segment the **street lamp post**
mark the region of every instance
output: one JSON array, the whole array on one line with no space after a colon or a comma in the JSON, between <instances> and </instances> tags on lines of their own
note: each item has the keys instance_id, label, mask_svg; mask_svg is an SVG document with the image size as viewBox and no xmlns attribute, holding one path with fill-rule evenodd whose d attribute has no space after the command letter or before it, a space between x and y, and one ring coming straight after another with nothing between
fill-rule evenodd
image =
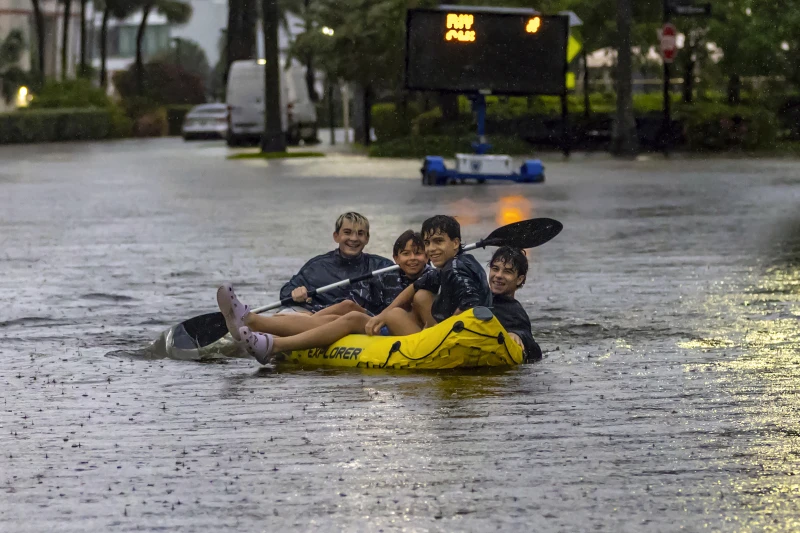
<instances>
[{"instance_id":1,"label":"street lamp post","mask_svg":"<svg viewBox=\"0 0 800 533\"><path fill-rule=\"evenodd\" d=\"M334 81L330 75L326 75L327 92L328 102L330 137L330 144L335 146L335 133L334 118L335 114L334 97ZM333 29L325 25L320 31L323 34L331 38L335 33Z\"/></svg>"}]
</instances>

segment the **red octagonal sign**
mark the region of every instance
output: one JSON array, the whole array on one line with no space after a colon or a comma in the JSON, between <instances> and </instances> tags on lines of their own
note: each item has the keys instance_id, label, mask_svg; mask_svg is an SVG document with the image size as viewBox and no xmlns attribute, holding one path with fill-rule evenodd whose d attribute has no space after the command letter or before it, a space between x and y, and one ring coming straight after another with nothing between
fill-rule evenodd
<instances>
[{"instance_id":1,"label":"red octagonal sign","mask_svg":"<svg viewBox=\"0 0 800 533\"><path fill-rule=\"evenodd\" d=\"M677 50L676 38L677 34L676 28L672 23L667 23L662 27L660 39L660 47L663 60L667 63L672 63L675 57Z\"/></svg>"}]
</instances>

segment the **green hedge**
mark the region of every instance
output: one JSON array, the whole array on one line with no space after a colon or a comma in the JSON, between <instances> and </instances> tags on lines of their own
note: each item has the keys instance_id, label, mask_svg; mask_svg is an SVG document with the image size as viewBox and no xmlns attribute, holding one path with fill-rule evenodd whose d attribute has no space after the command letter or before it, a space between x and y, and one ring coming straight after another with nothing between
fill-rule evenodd
<instances>
[{"instance_id":1,"label":"green hedge","mask_svg":"<svg viewBox=\"0 0 800 533\"><path fill-rule=\"evenodd\" d=\"M369 149L369 156L374 157L423 158L428 155L439 155L445 157L453 157L455 153L473 153L471 143L475 140L474 136L431 135L421 136L411 135L384 142L372 144ZM516 137L498 136L493 136L488 140L492 147L492 153L498 153L514 155L529 155L533 153L533 149L530 144Z\"/></svg>"},{"instance_id":2,"label":"green hedge","mask_svg":"<svg viewBox=\"0 0 800 533\"><path fill-rule=\"evenodd\" d=\"M57 81L48 81L43 88L35 93L29 107L31 109L67 109L90 108L109 108L115 106L103 89L96 87L88 80L79 78L71 80Z\"/></svg>"},{"instance_id":3,"label":"green hedge","mask_svg":"<svg viewBox=\"0 0 800 533\"><path fill-rule=\"evenodd\" d=\"M85 108L87 109L34 109L0 114L0 144L55 142L60 141L99 140L130 135L130 122L118 108L104 109Z\"/></svg>"},{"instance_id":4,"label":"green hedge","mask_svg":"<svg viewBox=\"0 0 800 533\"><path fill-rule=\"evenodd\" d=\"M372 125L375 131L377 138L385 141L405 136L411 132L411 126L412 122L421 112L419 105L414 102L409 102L404 110L398 109L396 104L392 103L382 103L373 105L372 110Z\"/></svg>"},{"instance_id":5,"label":"green hedge","mask_svg":"<svg viewBox=\"0 0 800 533\"><path fill-rule=\"evenodd\" d=\"M698 104L681 106L676 110L675 117L682 124L686 148L693 151L714 151L736 149L754 150L774 147L777 139L778 131L778 122L775 113L765 109L756 107L734 106L715 103Z\"/></svg>"}]
</instances>

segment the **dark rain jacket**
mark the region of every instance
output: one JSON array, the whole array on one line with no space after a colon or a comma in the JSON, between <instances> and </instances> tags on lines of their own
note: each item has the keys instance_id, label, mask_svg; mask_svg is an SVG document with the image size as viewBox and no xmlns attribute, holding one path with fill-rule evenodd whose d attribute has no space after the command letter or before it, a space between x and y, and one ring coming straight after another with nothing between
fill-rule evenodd
<instances>
[{"instance_id":1,"label":"dark rain jacket","mask_svg":"<svg viewBox=\"0 0 800 533\"><path fill-rule=\"evenodd\" d=\"M403 271L398 269L398 270L373 278L373 290L376 295L375 300L380 302L380 312L387 308L400 294L400 293L415 281L409 278ZM416 279L418 279L427 272L434 270L430 265L426 265L424 269Z\"/></svg>"},{"instance_id":2,"label":"dark rain jacket","mask_svg":"<svg viewBox=\"0 0 800 533\"><path fill-rule=\"evenodd\" d=\"M525 361L530 362L541 359L542 355L541 349L533 337L530 319L523 307L516 299L501 295L493 295L493 306L492 310L500 323L509 333L514 333L522 339L525 353Z\"/></svg>"},{"instance_id":3,"label":"dark rain jacket","mask_svg":"<svg viewBox=\"0 0 800 533\"><path fill-rule=\"evenodd\" d=\"M317 256L309 260L280 290L280 299L290 297L293 289L304 286L309 290L318 288L347 279L353 278L394 264L391 260L377 255L362 253L358 256L353 258L344 258L337 249L325 254ZM374 313L380 312L382 303L380 295L376 294L370 281L366 280L349 286L340 287L324 293L314 295L310 304L293 303L314 312L346 299L351 299L366 309Z\"/></svg>"},{"instance_id":4,"label":"dark rain jacket","mask_svg":"<svg viewBox=\"0 0 800 533\"><path fill-rule=\"evenodd\" d=\"M461 253L449 261L440 269L434 269L426 273L414 282L415 290L428 290L436 295L432 307L432 317L439 322L451 317L457 309L463 311L479 306L492 307L492 296L484 269L472 255L465 253Z\"/></svg>"}]
</instances>

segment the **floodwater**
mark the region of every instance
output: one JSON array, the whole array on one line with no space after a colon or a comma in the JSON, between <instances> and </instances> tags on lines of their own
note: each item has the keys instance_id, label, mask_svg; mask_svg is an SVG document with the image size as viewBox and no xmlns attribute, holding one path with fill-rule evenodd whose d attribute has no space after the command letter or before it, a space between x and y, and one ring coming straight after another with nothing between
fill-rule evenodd
<instances>
[{"instance_id":1,"label":"floodwater","mask_svg":"<svg viewBox=\"0 0 800 533\"><path fill-rule=\"evenodd\" d=\"M780 160L651 158L617 162L602 155L546 158L547 182L542 185L493 184L424 188L419 184L419 161L372 161L345 155L267 163L226 161L221 145L158 140L0 148L0 298L0 531L280 531L521 531L798 531L800 523L800 163ZM141 351L171 324L215 309L215 287L232 280L245 301L257 306L273 301L281 284L310 256L332 249L332 223L338 212L360 210L373 222L369 251L389 255L395 235L437 212L460 215L467 243L518 217L545 216L561 220L566 228L556 239L532 252L530 279L520 294L546 356L542 362L508 370L424 373L279 369L265 370L247 358L215 359L205 363L140 357Z\"/></svg>"}]
</instances>

